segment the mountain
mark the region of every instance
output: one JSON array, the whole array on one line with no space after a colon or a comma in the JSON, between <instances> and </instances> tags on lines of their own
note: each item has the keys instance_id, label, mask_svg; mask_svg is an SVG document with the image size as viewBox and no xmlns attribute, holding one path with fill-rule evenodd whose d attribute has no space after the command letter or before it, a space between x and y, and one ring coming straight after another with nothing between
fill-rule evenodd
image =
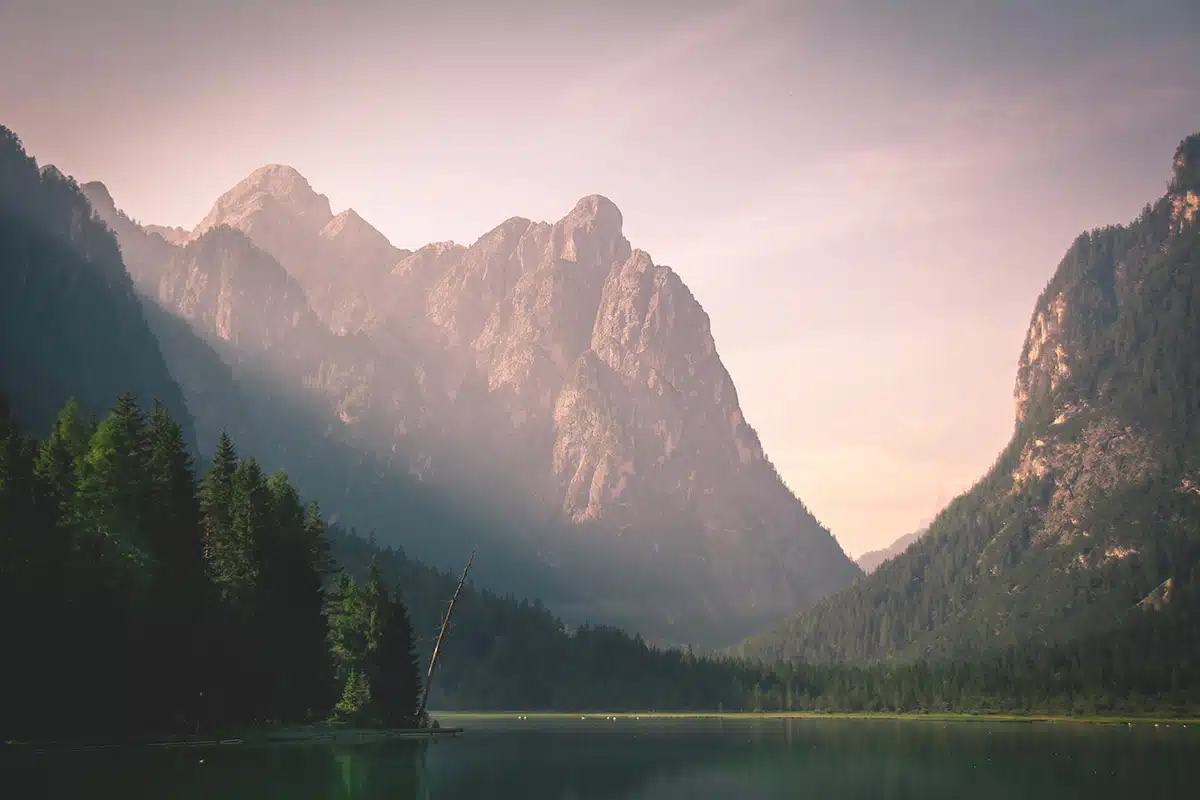
<instances>
[{"instance_id":1,"label":"mountain","mask_svg":"<svg viewBox=\"0 0 1200 800\"><path fill-rule=\"evenodd\" d=\"M394 528L395 518L362 501L332 508L335 514L445 568L453 568L483 528L490 552L524 565L522 584L494 572L494 587L542 596L570 621L590 619L625 625L663 641L720 646L769 625L853 580L859 572L829 533L782 483L739 407L735 386L717 354L707 315L677 274L625 240L620 209L602 195L587 196L556 224L511 217L469 246L447 242L400 250L351 210L338 215L295 169L274 164L257 170L224 195L188 237L141 227L120 212L102 183L84 186L98 213L115 230L138 288L169 314L183 321L244 379L264 381L261 397L294 396L315 422L309 432L354 451L374 465L377 490L414 483L469 510L479 524L463 526L462 539ZM361 488L316 468L312 479L344 490L321 494L334 502ZM287 458L314 462L295 449Z\"/></svg>"},{"instance_id":2,"label":"mountain","mask_svg":"<svg viewBox=\"0 0 1200 800\"><path fill-rule=\"evenodd\" d=\"M73 395L84 411L101 415L123 392L132 391L147 406L158 397L182 423L186 439L195 447L195 436L181 390L167 367L154 336L147 325L114 236L103 223L93 218L91 207L76 184L53 167L41 168L25 153L16 134L0 126L0 393L7 394L12 412L33 432L45 434L65 401Z\"/></svg>"},{"instance_id":3,"label":"mountain","mask_svg":"<svg viewBox=\"0 0 1200 800\"><path fill-rule=\"evenodd\" d=\"M928 529L927 527L901 537L886 547L864 553L855 560L857 564L864 574L869 574L879 567L882 563L904 552L910 545L921 537Z\"/></svg>"},{"instance_id":4,"label":"mountain","mask_svg":"<svg viewBox=\"0 0 1200 800\"><path fill-rule=\"evenodd\" d=\"M144 676L145 668L187 682L178 672L159 670L171 643L157 632L154 646L138 649L129 630L146 605L108 605L68 553L82 552L86 563L101 563L97 549L71 550L51 520L44 450L29 434L46 435L55 410L73 396L85 410L100 417L131 386L146 405L158 396L181 422L185 440L210 445L227 430L241 453L272 469L285 462L313 490L338 489L344 510L360 504L374 509L373 518L446 537L461 546L443 552L446 560L464 557L463 545L494 522L416 482L381 476L383 465L321 429L329 411L298 393L282 395L251 348L239 362L234 343L267 344L265 353L317 334L288 274L237 230L217 227L176 250L156 231L142 231L125 217L109 217L124 236L131 258L144 270L147 257L167 255L165 287L185 290L175 299L197 325L226 331L214 344L199 335L189 320L171 313L135 289L115 240L73 181L27 157L16 135L0 127L0 479L0 617L13 648L27 657L6 660L0 671L0 702L5 732L61 737L108 703L103 731L116 732L135 706L163 686ZM701 708L721 703L735 708L743 695L734 669L675 651L653 650L642 640L608 627L569 628L538 602L497 595L468 584L456 605L455 627L443 646L432 701L437 708ZM429 568L398 549L383 548L334 522L327 532L335 562L362 580L376 554L411 611L421 662L426 664L457 576ZM516 544L476 561L519 586L540 586L567 603L578 595L541 575L523 574ZM137 487L122 481L94 514L72 522L72 530L104 531L106 540L143 544L128 517L107 531L99 526L105 504L127 498ZM279 300L258 317L238 303L226 304L231 313L217 321L202 316L215 294L244 291L263 291ZM194 633L195 618L171 616L170 632ZM103 427L84 445L98 448L113 435ZM88 186L89 196L102 204L107 194L100 184ZM268 323L282 316L296 320L290 331ZM170 585L186 579L174 569L164 569ZM196 279L189 285L174 280L181 272ZM101 468L87 460L87 476ZM304 498L325 501L318 490ZM186 524L170 531L186 537ZM133 700L120 694L134 685Z\"/></svg>"},{"instance_id":5,"label":"mountain","mask_svg":"<svg viewBox=\"0 0 1200 800\"><path fill-rule=\"evenodd\" d=\"M1098 641L1113 629L1137 630L1140 643L1154 640L1143 622L1162 618L1165 631L1189 616L1180 606L1197 602L1192 580L1200 560L1200 200L1200 134L1180 143L1166 193L1128 225L1107 227L1081 235L1070 248L1036 304L1020 356L1015 384L1015 430L1010 442L984 479L942 511L919 541L863 579L771 631L748 640L735 651L760 658L829 662L973 656L1006 648L1056 647L1079 640Z\"/></svg>"}]
</instances>

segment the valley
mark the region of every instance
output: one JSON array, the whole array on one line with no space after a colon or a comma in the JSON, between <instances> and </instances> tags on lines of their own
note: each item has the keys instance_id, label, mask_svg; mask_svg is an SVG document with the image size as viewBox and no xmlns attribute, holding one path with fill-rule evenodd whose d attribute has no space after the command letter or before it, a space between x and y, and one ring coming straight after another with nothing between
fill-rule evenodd
<instances>
[{"instance_id":1,"label":"valley","mask_svg":"<svg viewBox=\"0 0 1200 800\"><path fill-rule=\"evenodd\" d=\"M479 280L506 266L537 286L492 296L499 310L480 312L469 347L436 325L446 307L423 294L426 312L391 331L383 280L414 280L410 253L353 298L314 284L319 314L299 280L247 233L223 223L169 241L120 213L100 184L78 185L53 168L38 168L8 133L4 218L7 298L45 297L38 307L18 301L4 317L28 325L79 318L82 299L98 310L120 308L121 325L64 328L61 338L7 336L7 365L55 364L69 371L24 367L5 373L14 390L4 409L5 606L43 609L10 625L18 639L41 642L47 625L91 628L90 637L116 635L103 609L135 608L177 567L237 608L261 591L268 608L309 609L308 635L354 623L356 611L322 611L304 592L340 602L366 586L409 618L413 664L427 659L457 558L475 543L491 572L466 594L434 696L439 709L656 709L848 713L1185 714L1196 705L1195 572L1197 562L1193 286L1200 135L1180 144L1167 193L1130 225L1097 230L1078 238L1037 303L1017 374L1015 437L987 476L866 576L775 475L740 413L697 306L674 274L621 243L617 210L601 198L587 198L555 226L510 221L433 272L429 286L475 264ZM189 667L222 698L232 723L255 707L290 720L327 682L316 638L287 640L287 666L243 643L245 663ZM92 713L115 714L81 683L53 708L24 708L14 719L94 731ZM289 529L315 539L309 568L289 556L297 601L278 600L261 577L285 568L262 547L288 547ZM569 364L537 339L547 329L513 321L515 291L547 301L541 316L584 351ZM709 647L745 625L767 630L721 652L672 647L668 632L701 631L707 614ZM724 456L681 478L693 455L662 446L660 419ZM42 595L37 582L48 575L101 601L86 620ZM566 288L578 263L609 264L591 302L577 307ZM523 396L537 411L518 425L543 425L543 436L498 436L495 426ZM480 355L479 336L524 331L506 346L522 354L504 368ZM293 669L308 679L277 695L265 689L263 670ZM607 463L622 453L651 468L608 484ZM690 314L701 335L698 350L672 338L677 314ZM138 387L156 401L145 423L133 395L103 400L117 384ZM245 215L223 200L215 208L245 226L268 203L256 189ZM162 490L182 517L148 516L144 498ZM96 667L93 680L112 680L130 655L119 649ZM557 254L527 277L522 247ZM774 628L762 598L800 614ZM355 708L357 684L343 672L342 713ZM166 484L144 483L154 464L176 464ZM54 670L9 676L7 686L54 679ZM130 713L157 696L128 685ZM169 518L199 538L160 538ZM170 593L178 615L212 614ZM818 578L812 553L842 565ZM340 574L336 584L301 577L309 569ZM111 356L100 370L84 367L98 347ZM154 652L146 663L187 657L185 650ZM229 636L242 624L225 621L204 635ZM592 313L590 339L570 323ZM81 548L98 548L94 565L77 562ZM663 513L684 496L689 517ZM427 393L455 385L441 407ZM323 202L310 224L328 231ZM595 491L571 494L582 473ZM257 501L284 517L255 517ZM398 253L359 246L379 261ZM234 492L214 504L220 479ZM731 427L703 428L713 418L733 420ZM163 723L134 716L129 729ZM149 450L123 451L145 435ZM737 517L745 528L713 530Z\"/></svg>"}]
</instances>

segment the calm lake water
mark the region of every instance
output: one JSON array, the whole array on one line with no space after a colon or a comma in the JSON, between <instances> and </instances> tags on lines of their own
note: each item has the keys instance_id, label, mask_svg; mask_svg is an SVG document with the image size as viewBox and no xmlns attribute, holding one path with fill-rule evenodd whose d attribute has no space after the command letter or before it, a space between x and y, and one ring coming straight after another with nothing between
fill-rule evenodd
<instances>
[{"instance_id":1,"label":"calm lake water","mask_svg":"<svg viewBox=\"0 0 1200 800\"><path fill-rule=\"evenodd\" d=\"M1147 800L1192 796L1200 769L1200 729L1029 723L854 720L589 720L466 720L467 734L431 745L399 743L338 748L312 745L62 755L2 763L0 796L16 798L336 798L382 800L485 798L489 800L563 800L635 798L646 800L705 800L709 798L946 798L1043 800L1136 798Z\"/></svg>"}]
</instances>

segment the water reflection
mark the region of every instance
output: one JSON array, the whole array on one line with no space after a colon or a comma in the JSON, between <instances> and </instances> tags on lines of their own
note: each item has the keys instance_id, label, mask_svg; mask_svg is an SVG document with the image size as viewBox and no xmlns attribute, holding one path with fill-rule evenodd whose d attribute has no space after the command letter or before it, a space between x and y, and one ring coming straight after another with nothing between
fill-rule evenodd
<instances>
[{"instance_id":1,"label":"water reflection","mask_svg":"<svg viewBox=\"0 0 1200 800\"><path fill-rule=\"evenodd\" d=\"M0 795L16 797L317 798L324 800L458 800L462 798L576 800L705 800L709 798L914 798L951 797L1112 800L1116 798L1190 796L1190 763L1200 751L1200 730L1027 724L803 720L777 721L596 721L472 722L467 736L435 744L396 743L342 747L303 746L63 756L4 766Z\"/></svg>"}]
</instances>

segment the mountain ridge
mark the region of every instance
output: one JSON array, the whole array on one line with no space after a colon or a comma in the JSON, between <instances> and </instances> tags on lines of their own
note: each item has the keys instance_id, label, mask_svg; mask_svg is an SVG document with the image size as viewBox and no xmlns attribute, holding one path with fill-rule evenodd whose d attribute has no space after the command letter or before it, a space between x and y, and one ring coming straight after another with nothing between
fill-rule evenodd
<instances>
[{"instance_id":1,"label":"mountain ridge","mask_svg":"<svg viewBox=\"0 0 1200 800\"><path fill-rule=\"evenodd\" d=\"M337 222L327 201L297 171L276 165L258 169L219 198L182 250L224 225L239 231L297 282L318 322L297 307L259 321L256 350L267 352L285 382L323 400L342 428L337 435L423 481L461 487L482 504L496 504L515 525L541 529L527 538L555 570L585 570L587 561L606 560L632 583L596 578L605 610L580 613L701 644L707 629L749 631L813 601L859 574L833 537L782 482L740 409L735 387L716 350L706 313L673 269L656 263L624 237L622 211L604 195L585 195L554 224L510 217L468 246L437 242L412 251L381 249L387 238L349 211ZM222 338L221 325L282 289L254 285L248 273L231 293L196 294L202 276L217 274L199 262L179 267L179 247L147 229L132 227L106 192L96 191L97 210L118 231L143 290L168 310L192 320L203 336ZM394 263L331 252L329 226L363 230ZM630 623L650 608L659 621L652 626ZM241 276L236 261L250 255L224 255L226 266Z\"/></svg>"},{"instance_id":2,"label":"mountain ridge","mask_svg":"<svg viewBox=\"0 0 1200 800\"><path fill-rule=\"evenodd\" d=\"M1200 236L1195 209L1200 206L1200 136L1187 137L1176 151L1166 192L1128 225L1101 227L1076 238L1036 302L1020 353L1014 388L1014 434L990 471L939 514L924 537L871 574L782 624L739 645L733 652L771 660L846 662L973 657L1007 647L1053 646L1114 630L1130 617L1163 606L1168 596L1183 596L1200 561L1200 480L1200 318Z\"/></svg>"},{"instance_id":3,"label":"mountain ridge","mask_svg":"<svg viewBox=\"0 0 1200 800\"><path fill-rule=\"evenodd\" d=\"M67 400L73 396L86 414L102 414L121 393L132 391L147 408L155 398L163 402L180 421L189 447L196 448L195 432L179 386L170 373L155 338L147 326L133 284L123 266L117 240L105 226L94 220L82 188L52 165L41 165L26 153L17 134L0 125L0 391L7 392L12 413L38 435L47 432Z\"/></svg>"}]
</instances>

